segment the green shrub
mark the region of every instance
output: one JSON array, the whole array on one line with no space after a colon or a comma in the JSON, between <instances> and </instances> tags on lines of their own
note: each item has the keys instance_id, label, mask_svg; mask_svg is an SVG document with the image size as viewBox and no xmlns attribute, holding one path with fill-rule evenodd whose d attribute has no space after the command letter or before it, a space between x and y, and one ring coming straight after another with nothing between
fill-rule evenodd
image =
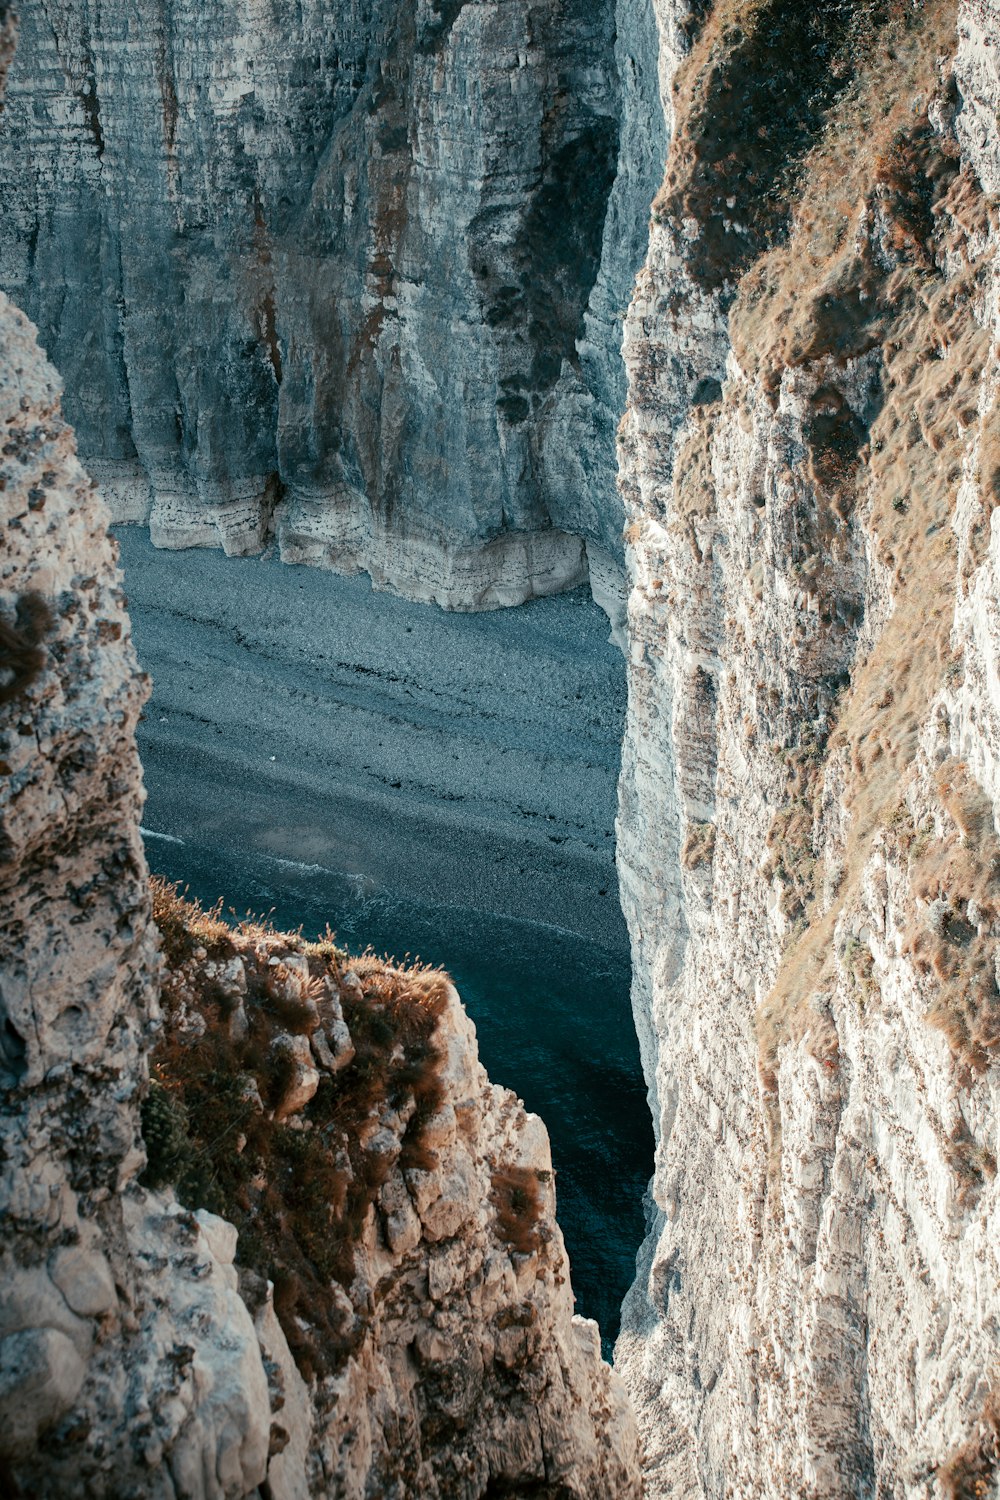
<instances>
[{"instance_id":1,"label":"green shrub","mask_svg":"<svg viewBox=\"0 0 1000 1500\"><path fill-rule=\"evenodd\" d=\"M146 1187L158 1188L170 1183L176 1183L190 1163L191 1149L188 1114L181 1097L154 1078L147 1094L141 1105L141 1129L147 1152L147 1164L140 1180Z\"/></svg>"}]
</instances>

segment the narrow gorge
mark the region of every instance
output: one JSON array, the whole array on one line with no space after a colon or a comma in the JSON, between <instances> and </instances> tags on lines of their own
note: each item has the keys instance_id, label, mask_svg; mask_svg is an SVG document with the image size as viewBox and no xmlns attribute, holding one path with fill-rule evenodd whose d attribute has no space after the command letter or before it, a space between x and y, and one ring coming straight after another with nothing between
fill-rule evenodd
<instances>
[{"instance_id":1,"label":"narrow gorge","mask_svg":"<svg viewBox=\"0 0 1000 1500\"><path fill-rule=\"evenodd\" d=\"M991 519L1000 497L1000 0L412 0L219 0L50 0L24 9L0 127L0 497L5 539L0 578L0 1130L0 1491L30 1497L615 1497L655 1500L962 1500L1000 1494L1000 544ZM213 885L268 858L323 872L313 894L345 907L329 877L352 869L417 910L478 911L475 941L523 945L524 921L561 929L581 950L564 961L584 1037L576 1117L627 1071L592 1017L624 1008L600 966L620 942L610 843L630 945L632 1009L657 1146L643 1241L609 1370L595 1324L576 1316L542 1119L485 1074L459 992L439 967L380 959L312 924L223 921ZM186 880L200 849L202 906L148 881L147 851ZM605 820L611 724L623 734L615 841ZM540 1021L519 978L506 1024L530 1037ZM384 696L376 714L342 677L359 664ZM118 523L148 699L108 523ZM499 1006L476 1014L491 1070ZM594 1157L594 1202L625 1156ZM0 3L1 72L19 28ZM573 1028L572 995L551 1025Z\"/></svg>"},{"instance_id":2,"label":"narrow gorge","mask_svg":"<svg viewBox=\"0 0 1000 1500\"><path fill-rule=\"evenodd\" d=\"M151 685L138 669L105 506L81 466L59 407L60 383L25 317L0 297L0 398L4 597L15 602L3 626L2 985L0 1487L5 1496L221 1497L570 1495L641 1494L635 1422L619 1382L601 1358L598 1325L575 1316L544 1124L479 1066L475 1033L448 978L437 970L347 954L328 936L312 942L262 921L231 926L160 884L151 894L139 823L144 796L134 730Z\"/></svg>"}]
</instances>

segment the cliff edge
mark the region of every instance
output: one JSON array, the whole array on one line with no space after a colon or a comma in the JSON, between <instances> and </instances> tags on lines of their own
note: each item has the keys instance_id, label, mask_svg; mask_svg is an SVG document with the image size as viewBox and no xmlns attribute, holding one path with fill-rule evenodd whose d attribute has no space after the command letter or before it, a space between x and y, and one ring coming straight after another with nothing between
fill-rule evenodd
<instances>
[{"instance_id":1,"label":"cliff edge","mask_svg":"<svg viewBox=\"0 0 1000 1500\"><path fill-rule=\"evenodd\" d=\"M954 1497L993 1493L997 1482L1000 1195L999 787L997 351L1000 11L991 0L906 5L684 4L659 4L663 64L671 85L674 139L624 340L630 399L619 437L631 581L629 616L630 709L619 817L619 863L635 958L635 1000L659 1138L651 1229L617 1351L647 1442L651 1496Z\"/></svg>"}]
</instances>

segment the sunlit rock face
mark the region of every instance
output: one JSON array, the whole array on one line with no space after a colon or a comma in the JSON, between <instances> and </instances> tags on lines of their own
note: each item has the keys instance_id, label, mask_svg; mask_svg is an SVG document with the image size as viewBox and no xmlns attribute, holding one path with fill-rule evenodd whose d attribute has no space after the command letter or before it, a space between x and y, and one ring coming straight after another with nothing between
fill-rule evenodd
<instances>
[{"instance_id":1,"label":"sunlit rock face","mask_svg":"<svg viewBox=\"0 0 1000 1500\"><path fill-rule=\"evenodd\" d=\"M265 2L116 4L27 7L0 146L0 283L39 324L43 343L67 382L67 415L117 518L146 520L160 546L215 545L247 553L275 535L285 559L369 571L377 583L461 609L513 603L594 577L599 599L621 614L621 506L615 490L614 430L625 400L620 328L634 274L645 253L649 205L665 156L655 26L650 6L569 0L567 5L346 0L288 8Z\"/></svg>"},{"instance_id":2,"label":"sunlit rock face","mask_svg":"<svg viewBox=\"0 0 1000 1500\"><path fill-rule=\"evenodd\" d=\"M997 1481L998 1158L1000 694L997 670L997 222L1000 13L993 1L916 7L674 4L657 6L674 110L672 149L624 338L630 397L619 444L628 540L630 705L619 821L619 864L635 959L635 1001L659 1137L651 1228L617 1352L645 1432L650 1496L953 1496L992 1492Z\"/></svg>"}]
</instances>

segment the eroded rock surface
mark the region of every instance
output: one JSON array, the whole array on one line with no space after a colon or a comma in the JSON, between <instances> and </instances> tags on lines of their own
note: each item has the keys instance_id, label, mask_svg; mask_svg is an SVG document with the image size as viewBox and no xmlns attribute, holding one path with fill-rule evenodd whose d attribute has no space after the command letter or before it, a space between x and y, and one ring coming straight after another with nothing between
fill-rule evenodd
<instances>
[{"instance_id":1,"label":"eroded rock surface","mask_svg":"<svg viewBox=\"0 0 1000 1500\"><path fill-rule=\"evenodd\" d=\"M994 3L801 8L774 0L761 6L660 4L664 67L673 78L674 142L624 340L630 392L620 451L628 522L630 707L619 825L621 877L636 963L636 1006L659 1134L654 1219L617 1352L644 1428L651 1496L951 1496L993 1493L997 1482L996 1362L1000 1330L998 881L997 488L997 216L1000 13Z\"/></svg>"},{"instance_id":2,"label":"eroded rock surface","mask_svg":"<svg viewBox=\"0 0 1000 1500\"><path fill-rule=\"evenodd\" d=\"M650 4L531 5L525 0L436 4L380 0L286 8L269 4L60 4L27 8L0 144L0 284L34 318L67 386L67 414L118 519L147 519L160 546L222 545L230 552L256 551L273 534L284 558L370 572L376 583L460 609L505 605L592 579L598 600L621 616L621 512L614 485L614 430L625 398L619 334L630 287L645 250L649 202L662 169L665 138Z\"/></svg>"},{"instance_id":3,"label":"eroded rock surface","mask_svg":"<svg viewBox=\"0 0 1000 1500\"><path fill-rule=\"evenodd\" d=\"M491 1085L478 1061L475 1033L449 980L438 971L396 969L368 956L352 961L330 942L313 943L250 921L237 932L157 884L154 910L167 944L163 1034L152 1054L154 1081L143 1110L152 1184L172 1181L210 1231L218 1261L237 1264L240 1290L254 1314L272 1394L271 1495L482 1496L500 1487L516 1495L639 1495L635 1426L620 1384L601 1361L597 1326L574 1316L565 1252L556 1221L553 1175L545 1127L507 1091Z\"/></svg>"},{"instance_id":4,"label":"eroded rock surface","mask_svg":"<svg viewBox=\"0 0 1000 1500\"><path fill-rule=\"evenodd\" d=\"M143 1192L134 1181L144 1159L138 1119L147 1050L158 1016L158 970L139 820L143 789L133 730L147 689L135 661L103 503L76 458L72 432L60 416L60 381L40 353L29 321L3 298L0 308L0 510L3 520L0 765L0 1013L3 1102L0 1255L4 1292L0 1314L0 1475L12 1494L63 1496L87 1494L232 1495L250 1492L266 1476L270 1407L253 1321L197 1222L171 1199Z\"/></svg>"}]
</instances>

